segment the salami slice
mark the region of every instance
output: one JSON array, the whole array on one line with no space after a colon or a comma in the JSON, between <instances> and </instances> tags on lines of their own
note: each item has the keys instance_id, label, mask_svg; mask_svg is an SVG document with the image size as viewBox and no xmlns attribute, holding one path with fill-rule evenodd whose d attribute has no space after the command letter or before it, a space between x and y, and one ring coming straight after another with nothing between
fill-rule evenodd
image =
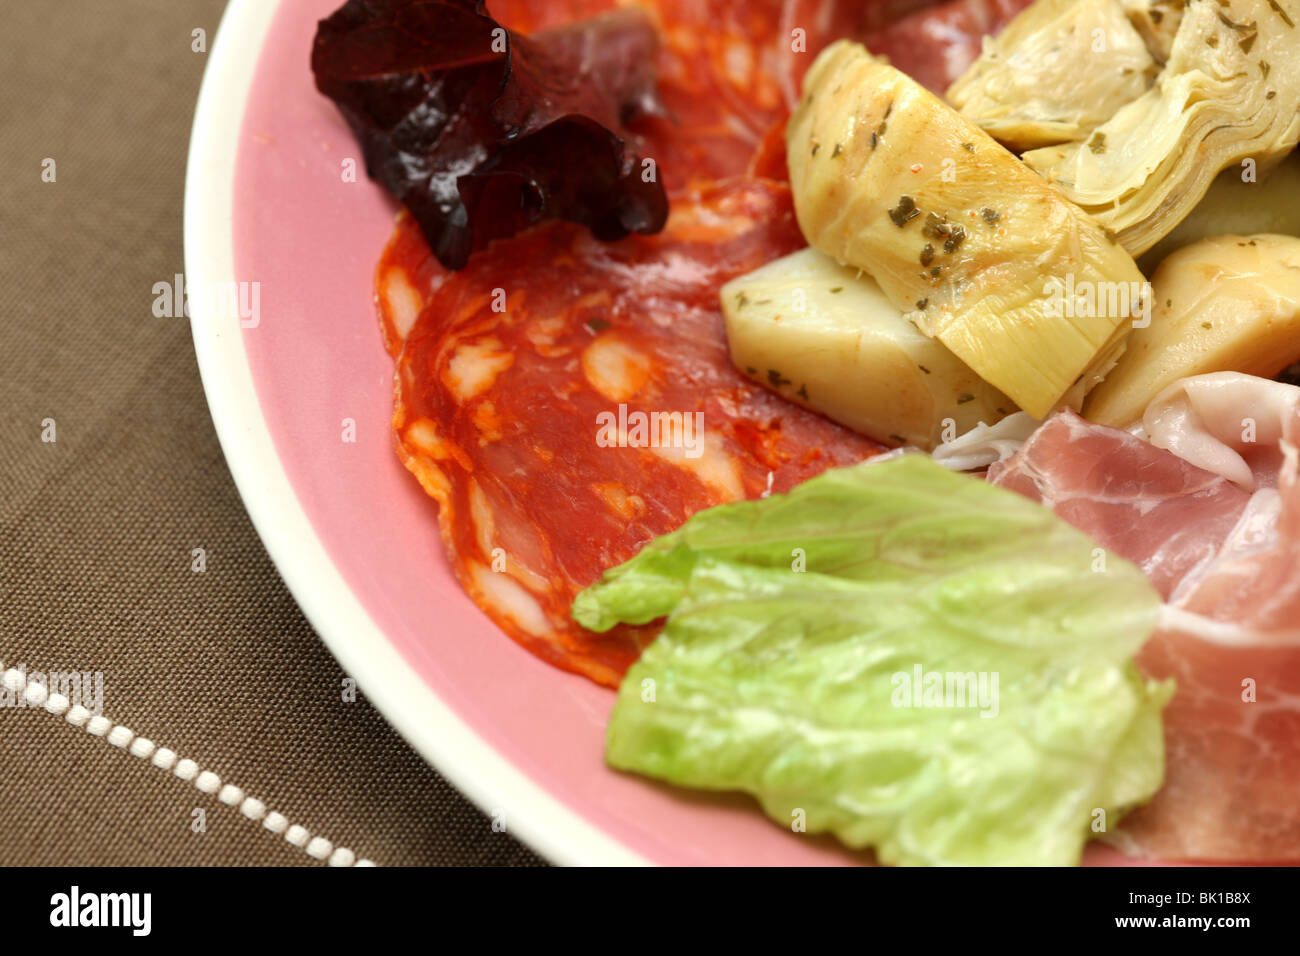
<instances>
[{"instance_id":1,"label":"salami slice","mask_svg":"<svg viewBox=\"0 0 1300 956\"><path fill-rule=\"evenodd\" d=\"M641 4L655 23L661 40L656 63L660 96L668 112L665 116L639 119L632 127L643 139L642 153L655 164L650 174L663 177L669 195L713 180L746 174L786 180L784 125L787 109L781 87L797 81L814 53L831 40L828 25L857 22L838 13L813 35L812 53L792 63L786 25L795 6L788 0L762 0L748 4L734 0L658 0ZM384 345L395 359L418 313L449 271L430 255L426 241L407 215L403 214L376 273L376 288ZM494 17L506 27L524 33L560 27L583 18L597 16L620 5L613 0L568 0L543 4L534 0L497 0L489 6ZM839 0L821 0L842 9L854 6Z\"/></svg>"},{"instance_id":2,"label":"salami slice","mask_svg":"<svg viewBox=\"0 0 1300 956\"><path fill-rule=\"evenodd\" d=\"M772 130L779 130L790 108L798 101L803 74L824 46L842 37L856 38L931 89L941 94L977 57L983 35L996 35L1030 0L712 0L642 0L637 5L646 10L658 28L661 42L657 65L659 93L670 115L633 124L648 140L643 154L656 160L669 193L697 179L714 179L743 173ZM620 6L612 0L569 0L565 3L538 4L535 0L506 0L490 5L495 16L506 26L525 32L550 28Z\"/></svg>"},{"instance_id":3,"label":"salami slice","mask_svg":"<svg viewBox=\"0 0 1300 956\"><path fill-rule=\"evenodd\" d=\"M918 0L815 0L648 0L642 3L659 30L658 86L669 116L642 118L632 126L671 196L668 226L660 235L603 243L571 224L555 223L492 245L453 274L433 260L415 223L404 214L376 272L376 292L385 343L398 362L394 432L400 457L439 505L440 530L456 574L469 595L515 640L551 663L613 686L657 630L653 626L591 633L574 624L568 610L578 591L701 508L789 488L825 469L876 454L882 447L753 385L731 366L717 297L723 282L805 245L795 223L785 178L782 126L804 70L821 48L840 35L862 35L923 4ZM564 3L500 0L490 7L502 24L525 33L552 27L614 7L612 0L570 0Z\"/></svg>"},{"instance_id":4,"label":"salami slice","mask_svg":"<svg viewBox=\"0 0 1300 956\"><path fill-rule=\"evenodd\" d=\"M869 30L862 36L862 41L874 53L887 56L893 65L940 95L975 61L981 50L982 36L998 34L1020 11L1029 6L1032 0L948 0L939 4L928 6Z\"/></svg>"},{"instance_id":5,"label":"salami slice","mask_svg":"<svg viewBox=\"0 0 1300 956\"><path fill-rule=\"evenodd\" d=\"M826 468L872 456L880 446L753 385L730 364L717 299L723 282L802 245L785 184L740 178L678 197L662 234L602 244L574 225L556 223L495 245L473 258L466 269L443 278L412 328L399 358L394 426L399 456L439 505L440 529L457 575L468 593L510 635L541 658L605 684L615 684L656 629L642 627L595 635L574 624L568 610L578 591L701 508L789 488ZM406 270L400 238L385 269Z\"/></svg>"},{"instance_id":6,"label":"salami slice","mask_svg":"<svg viewBox=\"0 0 1300 956\"><path fill-rule=\"evenodd\" d=\"M688 186L692 180L721 178L742 173L767 132L784 118L787 107L782 85L789 68L783 53L790 47L781 30L782 0L645 0L639 4L655 23L660 43L656 65L659 94L668 115L638 120L632 127L647 139L641 154L653 159L669 193ZM561 3L540 3L535 0L505 0L489 4L493 15L508 27L526 33L559 26L624 5L610 0L567 0Z\"/></svg>"},{"instance_id":7,"label":"salami slice","mask_svg":"<svg viewBox=\"0 0 1300 956\"><path fill-rule=\"evenodd\" d=\"M778 56L783 68L779 80L790 108L799 100L802 76L818 52L833 41L847 37L863 43L873 53L888 58L889 62L940 96L978 56L984 35L996 35L1033 0L858 0L785 0L782 6Z\"/></svg>"}]
</instances>

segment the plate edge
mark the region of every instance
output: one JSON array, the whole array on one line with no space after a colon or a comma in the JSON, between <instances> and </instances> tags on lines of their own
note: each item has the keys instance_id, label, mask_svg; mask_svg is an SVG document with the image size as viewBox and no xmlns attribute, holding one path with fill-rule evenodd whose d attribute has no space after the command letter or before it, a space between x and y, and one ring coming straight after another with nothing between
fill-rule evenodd
<instances>
[{"instance_id":1,"label":"plate edge","mask_svg":"<svg viewBox=\"0 0 1300 956\"><path fill-rule=\"evenodd\" d=\"M577 814L492 748L422 680L382 633L333 563L295 495L264 419L246 355L237 310L223 308L224 296L197 296L191 304L191 329L205 397L226 462L254 527L288 589L328 649L362 687L385 686L389 699L369 698L384 717L418 753L486 814L505 807L510 832L549 860L562 865L645 865L651 862ZM201 289L235 281L233 195L245 107L266 37L281 5L263 0L231 0L223 15L209 54L191 128L184 196L184 258L187 286ZM270 468L256 469L257 462L270 462Z\"/></svg>"}]
</instances>

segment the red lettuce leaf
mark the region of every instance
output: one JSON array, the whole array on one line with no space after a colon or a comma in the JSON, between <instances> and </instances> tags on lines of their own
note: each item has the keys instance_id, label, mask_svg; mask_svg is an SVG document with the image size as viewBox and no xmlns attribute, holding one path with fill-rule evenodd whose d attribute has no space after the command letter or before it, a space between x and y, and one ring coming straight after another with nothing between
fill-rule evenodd
<instances>
[{"instance_id":1,"label":"red lettuce leaf","mask_svg":"<svg viewBox=\"0 0 1300 956\"><path fill-rule=\"evenodd\" d=\"M506 30L490 17L482 0L352 0L318 25L311 61L317 89L336 103L361 145L368 173L411 211L439 261L452 270L464 266L471 252L543 220L561 218L581 223L602 239L660 231L667 217L667 198L658 174L644 176L637 137L625 126L642 116L662 113L655 89L656 33L646 16L633 10L618 11L565 27L525 36Z\"/></svg>"}]
</instances>

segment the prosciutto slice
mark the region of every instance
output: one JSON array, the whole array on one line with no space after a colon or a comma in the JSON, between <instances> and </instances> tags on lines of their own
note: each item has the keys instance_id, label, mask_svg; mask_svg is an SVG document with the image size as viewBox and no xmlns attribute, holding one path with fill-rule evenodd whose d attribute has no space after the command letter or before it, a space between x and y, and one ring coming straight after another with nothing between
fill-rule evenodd
<instances>
[{"instance_id":1,"label":"prosciutto slice","mask_svg":"<svg viewBox=\"0 0 1300 956\"><path fill-rule=\"evenodd\" d=\"M987 479L1048 505L1062 517L1091 534L1100 544L1141 567L1166 599L1182 579L1199 566L1213 560L1235 526L1250 496L1221 476L1198 467L1127 432L1088 423L1070 410L1050 418L1028 439L1017 454L990 467Z\"/></svg>"},{"instance_id":2,"label":"prosciutto slice","mask_svg":"<svg viewBox=\"0 0 1300 956\"><path fill-rule=\"evenodd\" d=\"M1178 691L1166 711L1166 784L1150 804L1133 812L1109 838L1128 853L1163 859L1276 862L1300 860L1300 656L1300 478L1296 443L1300 435L1300 389L1235 373L1219 373L1182 380L1156 398L1143 420L1144 436L1086 423L1070 412L1048 420L1013 457L990 468L989 479L1041 501L1112 550L1142 566L1169 601L1164 625L1144 648L1137 663L1150 677L1175 679Z\"/></svg>"}]
</instances>

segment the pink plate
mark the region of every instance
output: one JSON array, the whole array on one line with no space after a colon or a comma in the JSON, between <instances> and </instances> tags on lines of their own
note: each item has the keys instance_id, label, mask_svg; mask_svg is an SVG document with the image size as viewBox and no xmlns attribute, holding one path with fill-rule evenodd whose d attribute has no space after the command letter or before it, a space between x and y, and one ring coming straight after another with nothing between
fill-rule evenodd
<instances>
[{"instance_id":1,"label":"pink plate","mask_svg":"<svg viewBox=\"0 0 1300 956\"><path fill-rule=\"evenodd\" d=\"M396 206L358 169L355 182L343 176L350 162L362 166L357 147L333 105L315 92L308 64L314 28L341 0L233 0L223 20L200 95L188 168L185 242L195 344L212 414L232 473L268 551L313 625L369 697L412 745L506 828L558 863L829 864L866 861L829 840L791 833L767 821L748 797L684 793L611 771L602 764L603 731L614 693L540 663L498 630L460 590L444 557L433 505L395 458L390 435L393 364L381 345L372 292L372 272L392 228ZM244 282L243 321L237 297L203 293ZM343 440L352 422L356 441Z\"/></svg>"}]
</instances>

